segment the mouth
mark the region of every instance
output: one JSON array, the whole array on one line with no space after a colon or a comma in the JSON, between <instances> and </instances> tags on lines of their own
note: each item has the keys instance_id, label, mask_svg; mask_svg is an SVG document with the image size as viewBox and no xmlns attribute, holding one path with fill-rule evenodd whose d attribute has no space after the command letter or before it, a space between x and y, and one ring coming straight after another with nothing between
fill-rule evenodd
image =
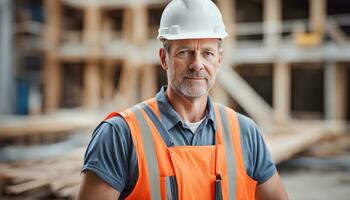
<instances>
[{"instance_id":1,"label":"mouth","mask_svg":"<svg viewBox=\"0 0 350 200\"><path fill-rule=\"evenodd\" d=\"M193 80L205 80L205 78L199 77L184 77L184 79Z\"/></svg>"}]
</instances>

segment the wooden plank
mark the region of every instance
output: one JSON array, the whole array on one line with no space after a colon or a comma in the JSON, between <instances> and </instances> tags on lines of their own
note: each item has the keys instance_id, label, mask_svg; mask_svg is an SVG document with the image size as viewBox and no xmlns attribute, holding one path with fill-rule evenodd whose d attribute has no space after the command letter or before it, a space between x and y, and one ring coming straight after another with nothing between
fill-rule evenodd
<instances>
[{"instance_id":1,"label":"wooden plank","mask_svg":"<svg viewBox=\"0 0 350 200\"><path fill-rule=\"evenodd\" d=\"M322 138L330 134L335 134L344 133L346 127L344 123L342 122L327 123L323 122L308 122L310 123L302 122L295 122L295 123L287 125L293 129L289 132L287 126L283 127L283 129L279 129L279 133L283 134L264 134L265 141L271 153L273 159L277 164L285 160L302 151L318 141Z\"/></svg>"},{"instance_id":2,"label":"wooden plank","mask_svg":"<svg viewBox=\"0 0 350 200\"><path fill-rule=\"evenodd\" d=\"M10 117L6 119L2 118L0 125L0 139L18 137L35 134L48 134L64 132L73 132L79 130L85 130L94 128L104 116L103 115L88 115L85 113L73 112L75 113L68 113L64 115L44 115L27 118L24 119L20 117Z\"/></svg>"},{"instance_id":3,"label":"wooden plank","mask_svg":"<svg viewBox=\"0 0 350 200\"><path fill-rule=\"evenodd\" d=\"M70 198L75 199L77 198L80 186L81 185L74 185L76 186L64 188L61 190L55 193L57 195L55 196L62 197L72 197Z\"/></svg>"},{"instance_id":4,"label":"wooden plank","mask_svg":"<svg viewBox=\"0 0 350 200\"><path fill-rule=\"evenodd\" d=\"M50 179L39 179L35 180L19 184L11 186L9 186L5 188L5 192L9 194L19 194L33 190L41 188L46 186L50 183Z\"/></svg>"},{"instance_id":5,"label":"wooden plank","mask_svg":"<svg viewBox=\"0 0 350 200\"><path fill-rule=\"evenodd\" d=\"M340 27L338 23L333 19L328 19L327 22L327 32L332 40L339 45L344 46L350 46L350 39L346 34Z\"/></svg>"},{"instance_id":6,"label":"wooden plank","mask_svg":"<svg viewBox=\"0 0 350 200\"><path fill-rule=\"evenodd\" d=\"M278 62L274 64L273 85L273 100L274 114L274 118L276 122L281 124L285 123L289 120L291 105L291 70L289 64L288 64L284 62Z\"/></svg>"},{"instance_id":7,"label":"wooden plank","mask_svg":"<svg viewBox=\"0 0 350 200\"><path fill-rule=\"evenodd\" d=\"M242 107L258 124L269 124L271 119L272 114L272 110L270 105L255 92L244 79L231 68L227 65L223 64L217 76L217 80L226 90Z\"/></svg>"},{"instance_id":8,"label":"wooden plank","mask_svg":"<svg viewBox=\"0 0 350 200\"><path fill-rule=\"evenodd\" d=\"M50 188L52 191L56 191L61 189L65 187L69 187L80 184L81 178L81 177L79 173L74 173L76 174L67 175L60 177L59 177L50 183Z\"/></svg>"}]
</instances>

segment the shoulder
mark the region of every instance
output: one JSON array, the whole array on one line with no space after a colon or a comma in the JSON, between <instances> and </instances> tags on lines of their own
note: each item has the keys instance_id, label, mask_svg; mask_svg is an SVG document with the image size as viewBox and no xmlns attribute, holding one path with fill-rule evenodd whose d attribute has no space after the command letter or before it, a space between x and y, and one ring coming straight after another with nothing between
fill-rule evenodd
<instances>
[{"instance_id":1,"label":"shoulder","mask_svg":"<svg viewBox=\"0 0 350 200\"><path fill-rule=\"evenodd\" d=\"M130 173L134 173L133 169L136 164L135 160L133 143L128 126L124 119L120 116L115 116L101 122L94 131L90 141L85 152L84 159L84 164L81 171L92 171L103 180L108 183L114 188L119 191L123 191L128 185L128 178Z\"/></svg>"},{"instance_id":2,"label":"shoulder","mask_svg":"<svg viewBox=\"0 0 350 200\"><path fill-rule=\"evenodd\" d=\"M120 116L115 116L113 117L112 117L107 120L102 121L96 128L93 132L92 139L93 140L109 140L119 138L123 138L127 139L130 134L130 131L128 126L125 120Z\"/></svg>"},{"instance_id":3,"label":"shoulder","mask_svg":"<svg viewBox=\"0 0 350 200\"><path fill-rule=\"evenodd\" d=\"M248 175L258 182L258 183L262 183L271 178L276 171L275 165L261 133L255 122L250 118L242 114L236 112L237 114L237 119L239 123L240 129L241 145L243 154L244 162Z\"/></svg>"}]
</instances>

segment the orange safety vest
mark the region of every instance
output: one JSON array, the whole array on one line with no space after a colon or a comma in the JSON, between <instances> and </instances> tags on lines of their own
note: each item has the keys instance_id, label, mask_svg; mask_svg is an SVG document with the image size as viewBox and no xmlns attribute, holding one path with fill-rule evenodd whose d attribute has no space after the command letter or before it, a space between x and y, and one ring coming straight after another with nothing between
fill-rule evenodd
<instances>
[{"instance_id":1,"label":"orange safety vest","mask_svg":"<svg viewBox=\"0 0 350 200\"><path fill-rule=\"evenodd\" d=\"M218 199L231 200L235 199L239 200L254 199L255 195L256 181L249 177L244 166L243 156L241 146L239 123L235 111L218 104L214 104L215 116L217 124L216 141L216 145L202 146L177 146L167 147L160 134L155 122L151 120L151 115L161 123L160 118L160 113L158 109L156 100L153 98L124 111L120 113L111 113L105 120L115 116L122 116L126 121L129 126L137 157L138 163L138 179L132 192L128 195L126 199L151 199L156 200L160 199L165 200L172 199L170 181L170 176L175 176L177 184L177 196L179 200L195 200Z\"/></svg>"}]
</instances>

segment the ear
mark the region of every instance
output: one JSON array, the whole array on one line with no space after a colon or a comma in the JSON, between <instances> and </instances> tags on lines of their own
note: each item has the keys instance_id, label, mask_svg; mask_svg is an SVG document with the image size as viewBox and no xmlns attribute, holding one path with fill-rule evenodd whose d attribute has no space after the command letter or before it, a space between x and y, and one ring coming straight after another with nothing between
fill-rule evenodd
<instances>
[{"instance_id":1,"label":"ear","mask_svg":"<svg viewBox=\"0 0 350 200\"><path fill-rule=\"evenodd\" d=\"M168 69L166 59L167 61L167 53L165 49L164 48L160 48L159 51L160 63L163 69L166 70Z\"/></svg>"},{"instance_id":2,"label":"ear","mask_svg":"<svg viewBox=\"0 0 350 200\"><path fill-rule=\"evenodd\" d=\"M218 65L217 72L219 72L221 68L221 65L223 57L223 50L221 49L219 50L218 59Z\"/></svg>"},{"instance_id":3,"label":"ear","mask_svg":"<svg viewBox=\"0 0 350 200\"><path fill-rule=\"evenodd\" d=\"M223 57L223 51L220 47L219 52L218 56L219 54L218 63L221 64Z\"/></svg>"}]
</instances>

